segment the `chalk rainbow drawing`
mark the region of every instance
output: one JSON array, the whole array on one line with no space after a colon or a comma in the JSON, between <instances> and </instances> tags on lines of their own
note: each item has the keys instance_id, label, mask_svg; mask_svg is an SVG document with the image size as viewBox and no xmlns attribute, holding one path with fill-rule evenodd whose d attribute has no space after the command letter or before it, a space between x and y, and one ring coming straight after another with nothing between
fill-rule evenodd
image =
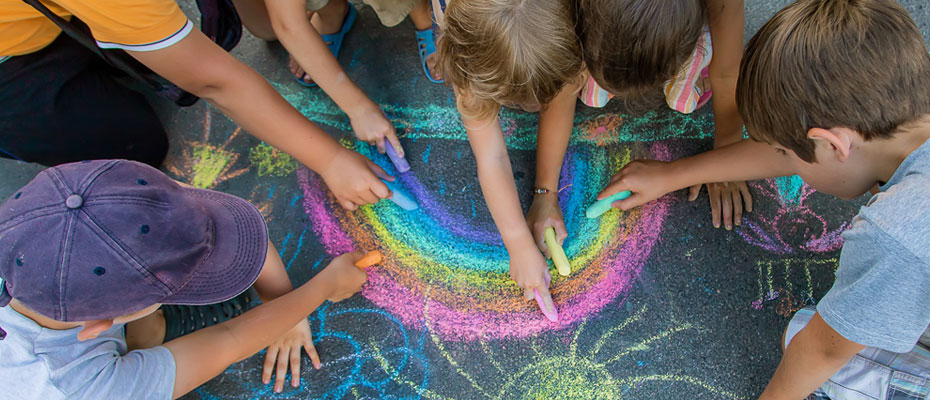
<instances>
[{"instance_id":1,"label":"chalk rainbow drawing","mask_svg":"<svg viewBox=\"0 0 930 400\"><path fill-rule=\"evenodd\" d=\"M327 252L334 255L360 248L381 248L387 259L377 268L369 270L369 283L362 292L364 296L408 325L423 326L425 309L430 308L435 320L433 329L446 340L496 339L528 336L547 330L571 326L625 293L632 284L658 236L668 209L668 201L660 201L630 212L611 212L596 220L585 219L582 212L615 170L630 160L631 150L609 156L605 149L584 147L568 151L560 185L569 187L559 195L571 237L564 245L574 272L568 277L553 276L551 291L560 309L560 322L550 324L531 302L524 301L508 275L508 258L496 230L479 227L444 207L440 197L427 191L423 183L413 174L398 175L400 184L417 198L421 209L408 213L385 201L353 211L345 212L336 204L318 176L304 169L298 170L298 179L304 194L304 207L314 224L314 229ZM642 156L669 158L668 150L663 144L653 144ZM386 159L372 156L367 145L356 145L356 150L375 159L389 172L394 172ZM422 294L427 291L432 293L429 299ZM571 177L587 177L573 181Z\"/></svg>"},{"instance_id":2,"label":"chalk rainbow drawing","mask_svg":"<svg viewBox=\"0 0 930 400\"><path fill-rule=\"evenodd\" d=\"M508 274L508 256L493 225L476 221L476 211L468 215L443 206L443 193L432 193L417 175L429 172L415 168L410 173L398 176L398 183L418 200L421 209L407 213L385 201L348 213L335 203L319 176L301 167L296 175L304 196L303 205L318 238L331 256L360 248L381 248L387 258L381 267L369 271L369 283L361 294L409 326L423 326L425 309L429 308L435 316L433 329L445 340L523 338L543 331L570 327L626 293L641 269L661 231L671 201L667 198L629 212L612 212L595 221L583 218L583 210L609 181L609 177L632 158L675 159L665 140L672 139L705 139L712 117L707 113L693 115L653 112L641 116L623 118L615 114L576 114L570 148L562 171L560 202L571 238L564 245L574 270L569 278L553 274L552 293L561 313L559 323L549 323L531 302L524 301ZM455 107L427 102L416 106L382 105L404 140L430 140L464 147L468 140ZM286 84L276 88L301 112L320 126L345 132L352 128L344 114L318 91L296 91ZM504 109L501 114L506 144L510 150L533 150L536 145L536 115ZM393 166L364 143L343 139L343 144L375 160L384 169L394 174ZM429 149L422 154L408 154L408 160L429 162ZM477 180L470 190L478 190ZM431 298L422 296L429 289Z\"/></svg>"},{"instance_id":3,"label":"chalk rainbow drawing","mask_svg":"<svg viewBox=\"0 0 930 400\"><path fill-rule=\"evenodd\" d=\"M773 216L766 216L757 211L743 217L743 225L737 229L738 234L749 243L777 254L792 254L800 252L809 252L822 253L832 251L841 247L843 243L841 233L850 226L846 222L837 227L830 227L824 218L809 208L805 203L808 198L816 190L805 184L799 176L792 176L764 180L749 184L759 193L776 201L779 206Z\"/></svg>"}]
</instances>

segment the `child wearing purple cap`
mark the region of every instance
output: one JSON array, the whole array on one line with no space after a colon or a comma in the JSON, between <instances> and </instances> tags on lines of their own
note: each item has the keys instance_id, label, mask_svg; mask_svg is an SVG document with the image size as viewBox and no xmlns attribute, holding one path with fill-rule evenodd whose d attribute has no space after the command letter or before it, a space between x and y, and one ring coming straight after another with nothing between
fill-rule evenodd
<instances>
[{"instance_id":1,"label":"child wearing purple cap","mask_svg":"<svg viewBox=\"0 0 930 400\"><path fill-rule=\"evenodd\" d=\"M178 398L236 363L269 345L262 379L267 383L276 367L275 391L281 391L289 363L294 387L299 383L301 346L308 352L316 369L320 366L306 317L325 300L338 301L353 295L366 280L365 272L351 264L360 254L343 254L303 286L293 289L277 253L269 242L263 217L255 207L238 197L212 191L183 187L152 167L132 161L107 160L67 164L47 169L0 206L0 385L5 394L17 399L103 398ZM266 304L226 321L163 343L168 323L159 309L160 305L206 305L226 301L247 291L252 286Z\"/></svg>"}]
</instances>

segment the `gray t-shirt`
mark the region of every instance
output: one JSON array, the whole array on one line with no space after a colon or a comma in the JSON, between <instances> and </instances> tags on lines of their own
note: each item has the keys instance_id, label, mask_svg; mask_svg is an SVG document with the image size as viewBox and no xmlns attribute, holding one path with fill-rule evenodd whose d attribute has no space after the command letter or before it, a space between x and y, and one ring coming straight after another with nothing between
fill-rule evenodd
<instances>
[{"instance_id":1,"label":"gray t-shirt","mask_svg":"<svg viewBox=\"0 0 930 400\"><path fill-rule=\"evenodd\" d=\"M94 339L83 341L77 339L78 328L67 330L53 330L44 328L9 307L0 307L0 328L7 332L6 338L0 341L0 389L0 398L22 400L37 399L171 399L173 390L176 369L173 357L169 350L163 346L128 352L121 324L112 327Z\"/></svg>"},{"instance_id":2,"label":"gray t-shirt","mask_svg":"<svg viewBox=\"0 0 930 400\"><path fill-rule=\"evenodd\" d=\"M842 234L845 240L834 285L817 306L817 310L825 322L845 338L860 344L899 353L910 352L930 325L930 139L905 159L888 182L860 209L850 229Z\"/></svg>"}]
</instances>

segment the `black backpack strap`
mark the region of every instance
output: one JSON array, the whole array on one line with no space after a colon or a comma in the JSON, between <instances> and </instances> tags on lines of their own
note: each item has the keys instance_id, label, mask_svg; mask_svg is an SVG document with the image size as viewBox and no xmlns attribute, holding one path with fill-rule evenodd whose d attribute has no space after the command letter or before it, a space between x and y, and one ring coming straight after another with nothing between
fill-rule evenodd
<instances>
[{"instance_id":1,"label":"black backpack strap","mask_svg":"<svg viewBox=\"0 0 930 400\"><path fill-rule=\"evenodd\" d=\"M180 106L189 106L194 104L199 98L170 83L163 84L154 78L152 74L140 71L137 65L141 65L124 51L112 52L104 52L97 45L91 34L83 29L82 25L63 19L54 13L38 0L22 0L44 15L62 30L67 35L134 79L146 85L159 94L170 99Z\"/></svg>"}]
</instances>

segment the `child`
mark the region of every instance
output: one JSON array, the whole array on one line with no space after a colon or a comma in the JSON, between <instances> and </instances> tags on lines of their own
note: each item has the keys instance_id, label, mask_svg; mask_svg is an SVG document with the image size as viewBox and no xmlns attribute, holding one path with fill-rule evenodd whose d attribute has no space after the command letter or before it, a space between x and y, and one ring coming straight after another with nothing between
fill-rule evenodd
<instances>
[{"instance_id":1,"label":"child","mask_svg":"<svg viewBox=\"0 0 930 400\"><path fill-rule=\"evenodd\" d=\"M752 179L797 174L815 189L847 199L857 198L878 184L878 190L858 213L847 232L833 286L814 309L799 310L786 329L784 356L761 399L799 399L813 392L835 399L926 399L930 389L930 306L930 241L927 234L930 221L930 92L925 84L930 80L930 56L918 29L905 10L893 0L800 0L777 13L750 41L741 67L736 100L753 142L744 142L671 163L635 162L624 168L600 196L628 189L636 194L618 205L625 210L697 182Z\"/></svg>"},{"instance_id":2,"label":"child","mask_svg":"<svg viewBox=\"0 0 930 400\"><path fill-rule=\"evenodd\" d=\"M602 107L615 95L627 99L635 99L649 92L663 89L668 107L683 113L690 113L708 102L713 88L713 109L715 125L714 147L718 148L742 140L743 127L737 110L734 96L740 59L743 49L744 11L743 0L686 0L664 1L640 0L580 0L579 34L589 74L579 97L587 106ZM741 224L743 204L748 212L752 209L751 197L744 181L707 183L713 225L718 228L722 225L728 230ZM689 200L696 200L702 184L691 186Z\"/></svg>"},{"instance_id":3,"label":"child","mask_svg":"<svg viewBox=\"0 0 930 400\"><path fill-rule=\"evenodd\" d=\"M319 85L347 115L358 139L377 146L380 152L384 152L384 139L389 140L401 156L404 152L397 139L394 126L386 117L380 107L367 97L363 91L346 76L337 59L344 38L358 16L355 8L345 0L282 0L274 1L254 0L238 0L236 4L240 14L252 33L266 40L279 40L290 53L290 68L300 83L306 86ZM431 81L441 83L431 72L436 69L434 56L435 50L429 4L427 0L365 0L374 8L384 25L393 26L401 22L408 13L415 27L422 68ZM307 9L312 9L312 17L307 17Z\"/></svg>"},{"instance_id":4,"label":"child","mask_svg":"<svg viewBox=\"0 0 930 400\"><path fill-rule=\"evenodd\" d=\"M709 98L708 84L700 80L698 72L710 65L719 86L718 143L740 139L742 127L731 100L742 43L742 1L710 0L706 13L703 1L647 2L590 0L581 2L581 42L576 31L575 7L571 2L485 0L448 3L438 47L444 75L457 90L459 108L478 164L479 178L488 204L510 255L511 275L529 298L545 285L547 266L539 251L549 255L543 236L546 228L553 227L560 244L568 236L557 198L559 175L571 132L576 96L591 106L603 106L610 94L598 88L592 77L607 77L614 85L608 86L619 93L657 89L667 80L670 105L683 112L690 112ZM542 109L539 121L536 176L533 202L524 224L502 135L496 115L501 105L514 105L529 111ZM724 36L719 57L711 63L710 34L704 31L704 15L709 14L712 31ZM712 186L712 205L723 195L727 202L742 191L749 199L745 184L727 186L736 191L721 191ZM619 82L618 69L626 71L638 79ZM616 32L623 33L620 43L635 43L639 46L618 46ZM630 65L618 66L619 58L634 57ZM646 23L656 21L676 21L670 26Z\"/></svg>"},{"instance_id":5,"label":"child","mask_svg":"<svg viewBox=\"0 0 930 400\"><path fill-rule=\"evenodd\" d=\"M117 82L119 72L67 35L37 10L20 0L0 0L0 156L51 165L88 159L131 158L156 166L162 163L168 148L167 137L151 107L142 96ZM99 47L124 50L155 72L184 89L205 99L258 138L282 150L321 175L342 206L350 209L390 197L390 192L376 175L384 172L360 154L345 149L286 102L260 75L225 51L196 29L173 0L56 0L42 2L60 16L85 23Z\"/></svg>"},{"instance_id":6,"label":"child","mask_svg":"<svg viewBox=\"0 0 930 400\"><path fill-rule=\"evenodd\" d=\"M540 181L540 177L555 176L556 183L571 130L576 91L570 84L577 81L582 71L581 49L574 30L574 4L560 0L515 1L511 0L457 0L449 3L442 18L438 49L443 77L453 85L456 92L458 105L478 166L478 177L488 206L510 256L510 276L523 289L526 300L533 299L534 289L538 290L547 308L551 310L552 305L548 290L548 267L523 217L502 132L497 115L500 105L520 107L532 112L546 106L540 117L537 178L537 192L554 197L556 187ZM555 225L561 242L566 236L564 225Z\"/></svg>"},{"instance_id":7,"label":"child","mask_svg":"<svg viewBox=\"0 0 930 400\"><path fill-rule=\"evenodd\" d=\"M354 294L367 279L364 272L352 264L358 253L340 256L310 281L294 291L275 248L269 243L262 214L246 201L230 195L180 186L162 173L144 164L117 159L60 165L44 171L0 207L0 297L0 381L7 397L25 399L91 398L95 399L178 398L220 373L233 363L248 357L269 344L262 378L268 383L276 363L276 391L281 392L289 362L293 387L299 386L301 346L309 353L315 367L320 368L306 316L325 300L338 301ZM266 304L227 321L161 344L172 321L166 321L158 307L162 304L211 304L235 297L253 286Z\"/></svg>"}]
</instances>

